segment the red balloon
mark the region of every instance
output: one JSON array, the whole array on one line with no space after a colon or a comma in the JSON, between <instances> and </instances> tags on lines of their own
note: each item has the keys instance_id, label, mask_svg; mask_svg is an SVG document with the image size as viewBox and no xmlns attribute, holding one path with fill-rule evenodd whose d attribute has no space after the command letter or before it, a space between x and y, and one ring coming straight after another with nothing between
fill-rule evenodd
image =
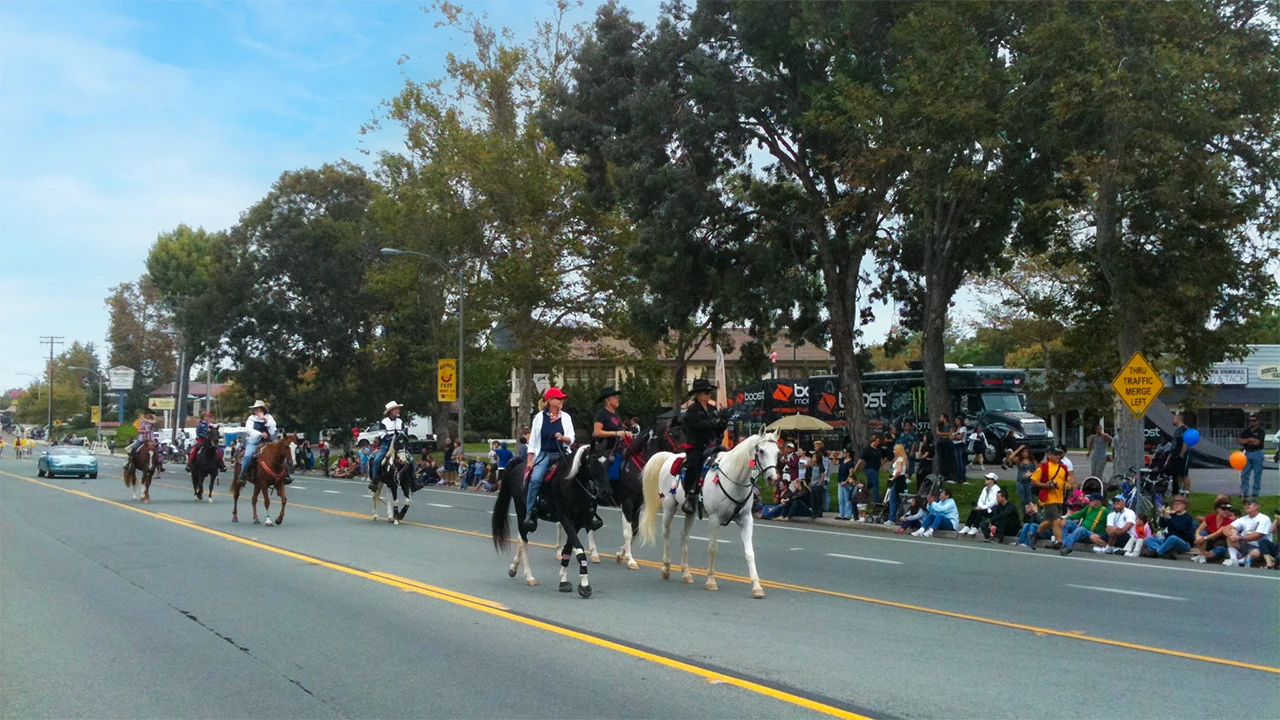
<instances>
[{"instance_id":1,"label":"red balloon","mask_svg":"<svg viewBox=\"0 0 1280 720\"><path fill-rule=\"evenodd\" d=\"M1230 455L1229 462L1232 468L1237 470L1241 470L1246 466L1247 462L1245 454L1241 451L1235 451Z\"/></svg>"}]
</instances>

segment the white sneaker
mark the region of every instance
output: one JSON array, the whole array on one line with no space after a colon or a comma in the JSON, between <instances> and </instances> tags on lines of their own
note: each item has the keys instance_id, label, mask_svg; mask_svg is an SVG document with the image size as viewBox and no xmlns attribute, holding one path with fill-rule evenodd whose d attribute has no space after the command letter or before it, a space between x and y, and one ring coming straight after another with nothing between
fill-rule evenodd
<instances>
[{"instance_id":1,"label":"white sneaker","mask_svg":"<svg viewBox=\"0 0 1280 720\"><path fill-rule=\"evenodd\" d=\"M925 532L923 528L922 529L918 529L910 534L913 536L916 537L921 537L924 533Z\"/></svg>"},{"instance_id":2,"label":"white sneaker","mask_svg":"<svg viewBox=\"0 0 1280 720\"><path fill-rule=\"evenodd\" d=\"M1237 567L1238 563L1233 559L1228 557L1222 561L1222 567Z\"/></svg>"},{"instance_id":3,"label":"white sneaker","mask_svg":"<svg viewBox=\"0 0 1280 720\"><path fill-rule=\"evenodd\" d=\"M976 527L968 527L968 535L973 536L977 536L979 533L979 529Z\"/></svg>"},{"instance_id":4,"label":"white sneaker","mask_svg":"<svg viewBox=\"0 0 1280 720\"><path fill-rule=\"evenodd\" d=\"M1126 558L1127 557L1133 558L1139 556L1139 552L1137 551L1131 551L1125 553Z\"/></svg>"},{"instance_id":5,"label":"white sneaker","mask_svg":"<svg viewBox=\"0 0 1280 720\"><path fill-rule=\"evenodd\" d=\"M1106 554L1106 547L1100 547L1094 546L1093 550L1095 554Z\"/></svg>"},{"instance_id":6,"label":"white sneaker","mask_svg":"<svg viewBox=\"0 0 1280 720\"><path fill-rule=\"evenodd\" d=\"M934 528L930 528L924 531L923 537L932 537L934 534Z\"/></svg>"},{"instance_id":7,"label":"white sneaker","mask_svg":"<svg viewBox=\"0 0 1280 720\"><path fill-rule=\"evenodd\" d=\"M1112 546L1105 546L1104 549L1105 554L1115 554L1116 548Z\"/></svg>"},{"instance_id":8,"label":"white sneaker","mask_svg":"<svg viewBox=\"0 0 1280 720\"><path fill-rule=\"evenodd\" d=\"M887 520L882 523L882 525L887 526L893 526L898 524L893 521Z\"/></svg>"},{"instance_id":9,"label":"white sneaker","mask_svg":"<svg viewBox=\"0 0 1280 720\"><path fill-rule=\"evenodd\" d=\"M1201 564L1206 564L1207 562L1206 558L1202 555L1196 555L1192 558L1194 562Z\"/></svg>"}]
</instances>

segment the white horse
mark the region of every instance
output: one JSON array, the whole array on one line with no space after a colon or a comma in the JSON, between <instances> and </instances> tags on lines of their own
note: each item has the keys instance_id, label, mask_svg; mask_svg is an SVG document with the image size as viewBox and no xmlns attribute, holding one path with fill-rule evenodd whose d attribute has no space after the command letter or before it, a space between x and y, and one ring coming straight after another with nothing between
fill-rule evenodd
<instances>
[{"instance_id":1,"label":"white horse","mask_svg":"<svg viewBox=\"0 0 1280 720\"><path fill-rule=\"evenodd\" d=\"M702 504L709 521L709 555L706 585L707 590L718 590L714 569L719 528L735 521L739 526L754 599L765 595L757 572L752 538L755 479L763 475L768 481L776 478L779 453L777 432L751 436L741 441L731 450L716 457L707 473L702 492ZM659 506L663 511L663 580L670 577L670 535L672 520L686 497L677 473L672 472L673 462L685 456L660 451L646 463L643 473L644 503L640 526L642 545L654 541L654 523ZM688 560L688 543L695 516L686 512L681 544L682 582L693 582ZM699 472L699 468L689 468L688 472Z\"/></svg>"}]
</instances>

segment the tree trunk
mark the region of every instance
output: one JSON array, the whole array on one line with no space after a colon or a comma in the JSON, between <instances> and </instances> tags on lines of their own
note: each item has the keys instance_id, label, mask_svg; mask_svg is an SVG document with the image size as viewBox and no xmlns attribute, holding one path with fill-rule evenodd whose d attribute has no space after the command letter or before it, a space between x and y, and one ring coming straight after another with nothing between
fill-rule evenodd
<instances>
[{"instance_id":1,"label":"tree trunk","mask_svg":"<svg viewBox=\"0 0 1280 720\"><path fill-rule=\"evenodd\" d=\"M1119 361L1121 365L1142 349L1142 332L1138 302L1128 291L1131 280L1122 268L1120 227L1118 213L1118 200L1113 180L1108 177L1101 180L1093 205L1096 230L1095 247L1100 268L1109 285ZM1114 438L1115 448L1113 470L1123 471L1130 467L1141 467L1143 463L1143 418L1137 418L1116 399L1117 414Z\"/></svg>"},{"instance_id":2,"label":"tree trunk","mask_svg":"<svg viewBox=\"0 0 1280 720\"><path fill-rule=\"evenodd\" d=\"M516 439L529 429L530 418L533 413L533 397L536 391L533 381L533 361L531 356L526 355L520 367L518 380L520 396L516 419L513 424L516 430Z\"/></svg>"},{"instance_id":3,"label":"tree trunk","mask_svg":"<svg viewBox=\"0 0 1280 720\"><path fill-rule=\"evenodd\" d=\"M921 343L923 377L926 393L928 417L923 419L926 427L931 427L943 413L950 415L951 411L950 395L947 385L945 363L945 330L949 297L939 297L944 294L941 289L935 289L935 283L931 281L927 291L924 313Z\"/></svg>"},{"instance_id":4,"label":"tree trunk","mask_svg":"<svg viewBox=\"0 0 1280 720\"><path fill-rule=\"evenodd\" d=\"M678 413L681 406L685 400L685 395L688 387L686 375L688 359L684 357L677 358L677 364L673 371L672 380L672 409Z\"/></svg>"}]
</instances>

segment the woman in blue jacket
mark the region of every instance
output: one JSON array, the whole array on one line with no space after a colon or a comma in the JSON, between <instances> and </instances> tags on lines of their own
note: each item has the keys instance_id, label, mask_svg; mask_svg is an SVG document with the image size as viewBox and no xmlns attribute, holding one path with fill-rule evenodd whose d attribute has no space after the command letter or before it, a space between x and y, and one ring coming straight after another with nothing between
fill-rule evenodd
<instances>
[{"instance_id":1,"label":"woman in blue jacket","mask_svg":"<svg viewBox=\"0 0 1280 720\"><path fill-rule=\"evenodd\" d=\"M951 490L943 488L940 493L938 501L932 502L926 507L928 511L922 521L920 529L912 533L913 536L922 537L932 537L935 529L948 530L955 530L958 526L958 509L951 495Z\"/></svg>"}]
</instances>

